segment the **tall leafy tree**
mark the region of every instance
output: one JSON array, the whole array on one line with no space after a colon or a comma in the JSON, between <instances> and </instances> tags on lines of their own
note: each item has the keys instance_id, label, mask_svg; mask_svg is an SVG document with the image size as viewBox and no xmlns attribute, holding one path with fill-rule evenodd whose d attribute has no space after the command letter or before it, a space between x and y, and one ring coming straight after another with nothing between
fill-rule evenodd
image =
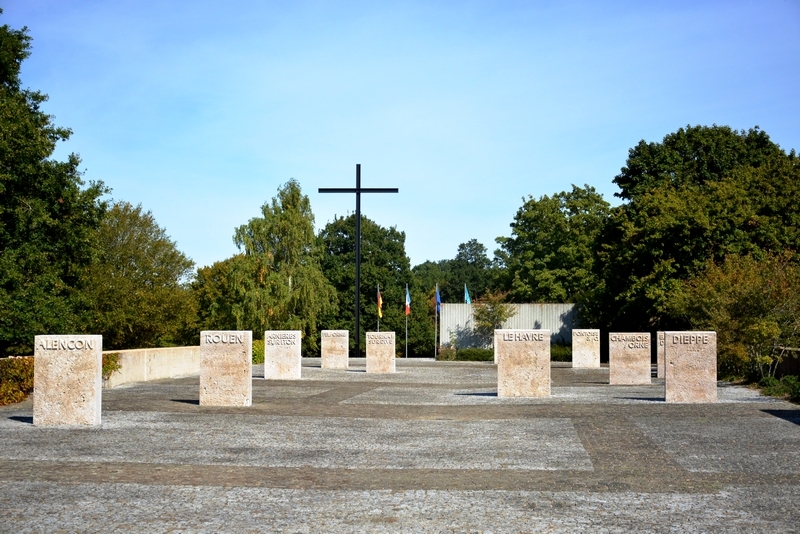
<instances>
[{"instance_id":1,"label":"tall leafy tree","mask_svg":"<svg viewBox=\"0 0 800 534\"><path fill-rule=\"evenodd\" d=\"M291 180L279 188L276 198L262 206L262 215L237 228L233 240L245 255L233 261L230 276L233 291L241 297L234 302L232 312L240 329L250 329L258 333L267 330L290 329L303 331L303 348L312 352L317 349L319 337L319 318L332 310L336 299L335 291L323 274L320 264L320 251L314 231L314 218L308 197L303 195L298 181Z\"/></svg>"},{"instance_id":2,"label":"tall leafy tree","mask_svg":"<svg viewBox=\"0 0 800 534\"><path fill-rule=\"evenodd\" d=\"M508 292L511 300L517 302L587 302L596 290L599 282L593 271L595 240L605 223L610 211L609 205L593 187L587 185L583 188L572 185L572 190L536 199L529 197L517 212L511 225L512 237L503 237L496 239L501 247L495 254L500 267L498 271L498 285Z\"/></svg>"},{"instance_id":3,"label":"tall leafy tree","mask_svg":"<svg viewBox=\"0 0 800 534\"><path fill-rule=\"evenodd\" d=\"M416 286L405 250L405 233L394 228L384 228L362 215L362 251L360 304L361 332L375 331L377 327L377 288L380 284L383 301L383 317L380 322L381 331L396 331L399 352L404 353L405 325L405 288L408 283L411 300L411 314L409 318L409 355L420 356L433 356L433 319L426 294ZM322 264L326 276L335 287L339 298L338 308L325 319L326 328L350 330L350 344L354 347L355 294L355 214L347 217L337 217L321 230L319 237L324 249ZM361 347L366 347L363 337Z\"/></svg>"},{"instance_id":4,"label":"tall leafy tree","mask_svg":"<svg viewBox=\"0 0 800 534\"><path fill-rule=\"evenodd\" d=\"M188 283L194 263L178 249L176 244L157 223L150 212L126 202L117 202L109 210L96 233L100 253L97 261L86 270L86 293L92 305L92 331L103 335L104 347L111 349L123 349L175 345L185 341L197 343L196 339L186 339L186 330L193 321L195 311Z\"/></svg>"},{"instance_id":5,"label":"tall leafy tree","mask_svg":"<svg viewBox=\"0 0 800 534\"><path fill-rule=\"evenodd\" d=\"M626 165L615 179L622 191L618 194L627 201L614 210L598 239L596 268L604 287L596 302L599 322L613 328L631 330L670 328L671 321L667 306L671 294L686 280L702 270L709 261L720 264L729 254L752 255L757 258L784 251L797 251L800 241L800 162L793 151L787 154L758 128L738 132L729 128L695 126L680 130L665 137L662 143L641 143L631 150Z\"/></svg>"},{"instance_id":6,"label":"tall leafy tree","mask_svg":"<svg viewBox=\"0 0 800 534\"><path fill-rule=\"evenodd\" d=\"M97 249L93 239L106 207L100 198L107 190L100 181L83 188L77 155L71 153L64 162L51 159L57 143L69 138L71 130L53 125L53 118L40 109L48 97L41 92L22 88L19 74L22 61L30 55L30 39L26 28L15 30L3 25L0 29L0 354L31 352L35 334L65 334L87 331L88 300L82 292L83 271L95 258Z\"/></svg>"},{"instance_id":7,"label":"tall leafy tree","mask_svg":"<svg viewBox=\"0 0 800 534\"><path fill-rule=\"evenodd\" d=\"M430 292L438 283L442 302L463 302L464 296L464 285L468 287L471 296L476 299L481 297L492 288L494 273L491 260L487 257L487 248L475 239L471 239L467 242L459 244L456 255L453 259L441 260L436 262L427 261L414 267L413 272L421 289Z\"/></svg>"}]
</instances>

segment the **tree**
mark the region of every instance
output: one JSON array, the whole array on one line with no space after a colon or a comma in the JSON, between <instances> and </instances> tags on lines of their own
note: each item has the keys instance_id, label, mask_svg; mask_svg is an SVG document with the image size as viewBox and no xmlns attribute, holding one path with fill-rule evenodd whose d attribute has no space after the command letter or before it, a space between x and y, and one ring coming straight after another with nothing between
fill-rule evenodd
<instances>
[{"instance_id":1,"label":"tree","mask_svg":"<svg viewBox=\"0 0 800 534\"><path fill-rule=\"evenodd\" d=\"M504 303L509 293L499 291L495 292L486 292L486 296L474 304L473 309L473 315L475 323L474 331L479 336L493 344L494 330L501 328L506 321L516 315L516 309L509 304Z\"/></svg>"},{"instance_id":2,"label":"tree","mask_svg":"<svg viewBox=\"0 0 800 534\"><path fill-rule=\"evenodd\" d=\"M191 286L197 303L197 330L235 330L239 328L234 310L235 304L243 296L236 294L233 281L233 272L237 270L234 265L238 262L246 261L243 254L237 254L232 257L198 269Z\"/></svg>"},{"instance_id":3,"label":"tree","mask_svg":"<svg viewBox=\"0 0 800 534\"><path fill-rule=\"evenodd\" d=\"M697 126L669 134L660 145L641 142L630 154L626 166L615 180L622 189L620 195L628 201L614 209L598 238L596 272L604 285L595 303L599 323L623 331L669 329L672 321L667 308L671 293L684 281L701 271L709 261L719 264L730 254L747 255L762 259L766 254L797 250L800 240L800 163L794 152L786 154L759 129L737 132L725 127L703 127Z\"/></svg>"},{"instance_id":4,"label":"tree","mask_svg":"<svg viewBox=\"0 0 800 534\"><path fill-rule=\"evenodd\" d=\"M434 348L433 331L433 320L425 294L416 284L410 270L410 263L405 251L405 234L394 227L384 228L362 215L360 326L362 334L377 329L377 288L380 284L384 304L382 313L381 330L393 331L397 333L399 352L404 353L405 316L404 312L406 283L411 297L411 314L409 320L409 356L432 356ZM338 295L338 307L323 321L327 328L350 330L350 345L354 347L355 295L355 214L347 217L337 217L321 230L319 236L324 250L322 264L326 276L335 287ZM366 347L365 339L362 338L361 347Z\"/></svg>"},{"instance_id":5,"label":"tree","mask_svg":"<svg viewBox=\"0 0 800 534\"><path fill-rule=\"evenodd\" d=\"M5 25L0 28L0 354L32 352L34 335L78 333L87 331L86 316L89 304L83 291L83 270L92 263L98 251L93 238L107 206L99 198L108 191L101 182L96 182L83 189L78 156L71 153L64 162L51 159L56 144L69 138L71 130L53 125L53 118L39 109L48 97L41 92L21 89L19 74L22 61L30 55L30 39L26 28L14 30Z\"/></svg>"},{"instance_id":6,"label":"tree","mask_svg":"<svg viewBox=\"0 0 800 534\"><path fill-rule=\"evenodd\" d=\"M412 270L420 288L427 292L432 290L438 284L443 302L463 302L465 284L469 289L471 296L477 299L484 295L492 286L493 273L491 260L487 257L487 248L475 239L459 245L454 259L436 261L427 261L415 266Z\"/></svg>"},{"instance_id":7,"label":"tree","mask_svg":"<svg viewBox=\"0 0 800 534\"><path fill-rule=\"evenodd\" d=\"M245 254L231 263L230 280L233 291L242 297L235 300L231 310L239 329L250 329L260 333L266 330L301 330L303 334L303 349L310 351L317 351L319 336L319 318L333 309L336 298L334 289L325 277L320 266L320 250L314 231L314 218L308 197L303 195L298 181L291 180L279 188L277 197L262 206L262 217L254 218L235 230L234 242Z\"/></svg>"},{"instance_id":8,"label":"tree","mask_svg":"<svg viewBox=\"0 0 800 534\"><path fill-rule=\"evenodd\" d=\"M498 272L498 285L509 293L511 300L515 302L587 302L597 288L598 280L593 271L594 255L594 242L606 221L610 210L609 204L589 185L582 188L573 185L571 191L558 193L551 197L546 195L537 200L529 196L517 212L511 225L513 236L497 238L501 248L495 254L500 268Z\"/></svg>"},{"instance_id":9,"label":"tree","mask_svg":"<svg viewBox=\"0 0 800 534\"><path fill-rule=\"evenodd\" d=\"M747 376L752 379L773 376L779 363L787 357L796 357L800 348L800 266L793 255L785 254L759 259L749 256L729 255L719 266L710 260L701 272L680 284L670 297L668 307L678 323L697 330L716 330L718 338L718 368L722 376Z\"/></svg>"},{"instance_id":10,"label":"tree","mask_svg":"<svg viewBox=\"0 0 800 534\"><path fill-rule=\"evenodd\" d=\"M97 262L87 268L85 290L91 302L92 331L103 335L104 347L111 349L125 349L174 345L182 342L197 341L186 339L188 329L196 312L188 285L193 262L178 250L177 246L158 225L150 212L144 212L141 205L135 207L126 202L117 202L109 210L95 234L100 253Z\"/></svg>"}]
</instances>

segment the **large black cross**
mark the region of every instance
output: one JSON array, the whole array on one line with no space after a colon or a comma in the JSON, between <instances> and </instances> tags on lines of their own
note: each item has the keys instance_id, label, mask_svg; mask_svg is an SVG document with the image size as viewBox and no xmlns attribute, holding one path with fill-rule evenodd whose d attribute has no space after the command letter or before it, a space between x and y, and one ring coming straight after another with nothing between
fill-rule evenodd
<instances>
[{"instance_id":1,"label":"large black cross","mask_svg":"<svg viewBox=\"0 0 800 534\"><path fill-rule=\"evenodd\" d=\"M360 278L361 256L361 213L360 206L361 198L361 193L399 193L399 188L361 188L361 164L356 164L356 188L319 188L318 193L355 193L356 197L356 250L355 248L356 260L355 303L355 356L360 357Z\"/></svg>"}]
</instances>

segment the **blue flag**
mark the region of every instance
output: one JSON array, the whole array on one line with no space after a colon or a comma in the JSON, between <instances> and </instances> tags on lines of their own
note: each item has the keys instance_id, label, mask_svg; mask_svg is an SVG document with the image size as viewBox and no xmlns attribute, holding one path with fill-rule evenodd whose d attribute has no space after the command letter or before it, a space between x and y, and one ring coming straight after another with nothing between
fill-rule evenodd
<instances>
[{"instance_id":1,"label":"blue flag","mask_svg":"<svg viewBox=\"0 0 800 534\"><path fill-rule=\"evenodd\" d=\"M467 304L471 304L471 300L466 284L464 286L464 295L465 303Z\"/></svg>"},{"instance_id":2,"label":"blue flag","mask_svg":"<svg viewBox=\"0 0 800 534\"><path fill-rule=\"evenodd\" d=\"M441 299L438 287L438 284L436 284L435 294L436 306L436 311L437 313L441 313Z\"/></svg>"}]
</instances>

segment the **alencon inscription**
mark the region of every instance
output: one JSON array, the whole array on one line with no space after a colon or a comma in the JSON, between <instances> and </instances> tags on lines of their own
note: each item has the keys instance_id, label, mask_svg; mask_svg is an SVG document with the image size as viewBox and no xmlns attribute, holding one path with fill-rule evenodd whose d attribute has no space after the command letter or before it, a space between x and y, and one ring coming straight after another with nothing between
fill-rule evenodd
<instances>
[{"instance_id":1,"label":"alencon inscription","mask_svg":"<svg viewBox=\"0 0 800 534\"><path fill-rule=\"evenodd\" d=\"M205 339L206 344L243 344L243 334L206 334Z\"/></svg>"},{"instance_id":2,"label":"alencon inscription","mask_svg":"<svg viewBox=\"0 0 800 534\"><path fill-rule=\"evenodd\" d=\"M613 334L610 340L613 342L627 342L627 348L649 348L650 346L649 335L621 335Z\"/></svg>"},{"instance_id":3,"label":"alencon inscription","mask_svg":"<svg viewBox=\"0 0 800 534\"><path fill-rule=\"evenodd\" d=\"M94 343L90 340L55 340L41 340L37 347L46 350L89 350L94 349Z\"/></svg>"},{"instance_id":4,"label":"alencon inscription","mask_svg":"<svg viewBox=\"0 0 800 534\"><path fill-rule=\"evenodd\" d=\"M538 332L533 333L527 332L504 332L502 339L504 341L545 341L544 333Z\"/></svg>"},{"instance_id":5,"label":"alencon inscription","mask_svg":"<svg viewBox=\"0 0 800 534\"><path fill-rule=\"evenodd\" d=\"M267 333L267 345L271 346L288 345L297 345L297 335L290 333Z\"/></svg>"}]
</instances>

